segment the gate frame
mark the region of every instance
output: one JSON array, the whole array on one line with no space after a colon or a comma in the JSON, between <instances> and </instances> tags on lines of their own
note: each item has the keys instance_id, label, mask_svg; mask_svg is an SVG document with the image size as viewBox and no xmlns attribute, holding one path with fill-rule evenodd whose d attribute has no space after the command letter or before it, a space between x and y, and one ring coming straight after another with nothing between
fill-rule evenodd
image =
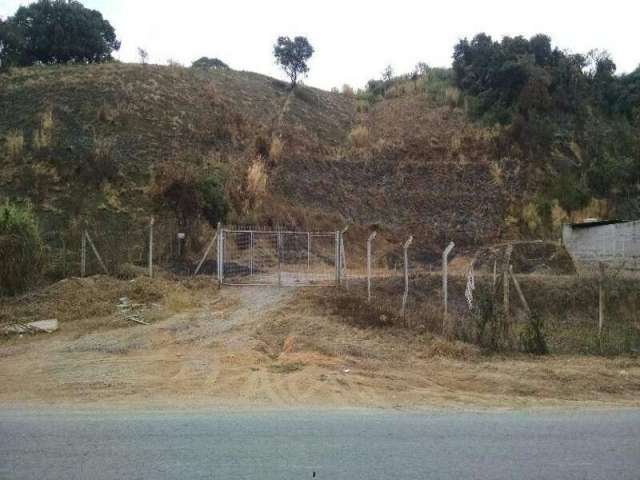
<instances>
[{"instance_id":1,"label":"gate frame","mask_svg":"<svg viewBox=\"0 0 640 480\"><path fill-rule=\"evenodd\" d=\"M276 235L277 269L277 287L283 287L282 277L283 247L282 234L307 235L307 273L310 273L310 256L311 238L315 235L329 238L334 236L335 248L335 282L322 284L306 283L298 285L285 285L289 287L337 287L341 286L346 275L343 258L344 253L343 236L349 227L332 232L297 231L285 230L236 229L232 228L227 229L219 222L216 230L217 268L217 278L218 286L270 286L274 284L266 283L225 283L224 267L225 239L225 233L248 233L250 237L250 270L252 275L254 270L254 255L253 251L256 233Z\"/></svg>"}]
</instances>

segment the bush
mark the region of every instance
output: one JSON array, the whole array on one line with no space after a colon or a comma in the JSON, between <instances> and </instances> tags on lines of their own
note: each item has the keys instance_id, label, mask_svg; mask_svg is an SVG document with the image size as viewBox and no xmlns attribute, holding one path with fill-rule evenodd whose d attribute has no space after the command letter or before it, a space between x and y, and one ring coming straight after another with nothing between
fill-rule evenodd
<instances>
[{"instance_id":1,"label":"bush","mask_svg":"<svg viewBox=\"0 0 640 480\"><path fill-rule=\"evenodd\" d=\"M351 144L354 148L364 148L369 145L369 131L366 126L358 125L350 132L349 137Z\"/></svg>"},{"instance_id":2,"label":"bush","mask_svg":"<svg viewBox=\"0 0 640 480\"><path fill-rule=\"evenodd\" d=\"M10 203L6 203L0 207L0 294L6 294L13 295L21 292L37 281L41 274L43 261L43 245L36 220L30 208L16 205Z\"/></svg>"},{"instance_id":3,"label":"bush","mask_svg":"<svg viewBox=\"0 0 640 480\"><path fill-rule=\"evenodd\" d=\"M202 214L211 226L215 227L220 222L224 221L228 212L228 206L224 194L224 182L220 179L218 175L212 175L205 178L196 186L199 194L199 201Z\"/></svg>"}]
</instances>

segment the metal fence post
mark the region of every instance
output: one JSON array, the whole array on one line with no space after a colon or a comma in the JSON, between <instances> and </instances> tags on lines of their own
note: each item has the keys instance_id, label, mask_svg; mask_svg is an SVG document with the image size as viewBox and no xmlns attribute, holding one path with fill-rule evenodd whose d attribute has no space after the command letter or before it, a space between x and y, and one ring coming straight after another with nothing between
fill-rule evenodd
<instances>
[{"instance_id":1,"label":"metal fence post","mask_svg":"<svg viewBox=\"0 0 640 480\"><path fill-rule=\"evenodd\" d=\"M443 335L446 335L448 323L448 257L451 252L456 245L451 241L444 251L442 257L442 265L443 287L443 320L442 331Z\"/></svg>"},{"instance_id":2,"label":"metal fence post","mask_svg":"<svg viewBox=\"0 0 640 480\"><path fill-rule=\"evenodd\" d=\"M153 255L154 233L154 219L153 215L150 219L149 228L149 248L148 261L149 277L153 279Z\"/></svg>"},{"instance_id":3,"label":"metal fence post","mask_svg":"<svg viewBox=\"0 0 640 480\"><path fill-rule=\"evenodd\" d=\"M372 242L375 238L377 234L374 230L370 235L367 241L367 294L368 302L372 301L371 300L371 278L372 260L371 255L372 257Z\"/></svg>"},{"instance_id":4,"label":"metal fence post","mask_svg":"<svg viewBox=\"0 0 640 480\"><path fill-rule=\"evenodd\" d=\"M405 285L403 298L402 302L401 315L404 319L405 314L406 304L408 298L409 288L409 282L408 253L408 249L413 241L413 236L410 236L403 246L404 266L404 279Z\"/></svg>"}]
</instances>

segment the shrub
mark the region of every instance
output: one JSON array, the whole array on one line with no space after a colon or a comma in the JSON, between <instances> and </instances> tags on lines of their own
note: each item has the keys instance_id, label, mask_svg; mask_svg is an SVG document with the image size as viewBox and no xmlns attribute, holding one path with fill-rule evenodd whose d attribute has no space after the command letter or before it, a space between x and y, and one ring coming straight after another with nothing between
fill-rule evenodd
<instances>
[{"instance_id":1,"label":"shrub","mask_svg":"<svg viewBox=\"0 0 640 480\"><path fill-rule=\"evenodd\" d=\"M227 70L230 68L226 63L221 60L217 58L202 57L197 60L193 62L191 67L195 69L206 70L221 70L219 69Z\"/></svg>"},{"instance_id":2,"label":"shrub","mask_svg":"<svg viewBox=\"0 0 640 480\"><path fill-rule=\"evenodd\" d=\"M154 201L160 209L168 208L172 210L178 222L182 227L188 229L200 217L204 217L210 225L215 227L219 221L224 221L229 209L224 190L225 178L224 173L213 169L211 174L202 178L189 168L175 170L175 165L171 164L160 165L151 193Z\"/></svg>"},{"instance_id":3,"label":"shrub","mask_svg":"<svg viewBox=\"0 0 640 480\"><path fill-rule=\"evenodd\" d=\"M13 295L21 292L37 281L42 271L43 257L43 245L35 218L30 207L24 207L5 202L0 208L0 294L6 294Z\"/></svg>"},{"instance_id":4,"label":"shrub","mask_svg":"<svg viewBox=\"0 0 640 480\"><path fill-rule=\"evenodd\" d=\"M532 315L529 322L521 333L520 338L521 345L524 352L539 355L545 355L549 353L549 351L545 337L544 330L544 321L537 315Z\"/></svg>"},{"instance_id":5,"label":"shrub","mask_svg":"<svg viewBox=\"0 0 640 480\"><path fill-rule=\"evenodd\" d=\"M359 125L354 128L349 135L349 140L352 146L356 148L364 148L369 145L369 131L366 126Z\"/></svg>"},{"instance_id":6,"label":"shrub","mask_svg":"<svg viewBox=\"0 0 640 480\"><path fill-rule=\"evenodd\" d=\"M219 175L210 175L199 182L197 188L199 195L199 201L202 214L211 226L215 227L218 223L224 220L228 212L228 206L224 194L224 183Z\"/></svg>"}]
</instances>

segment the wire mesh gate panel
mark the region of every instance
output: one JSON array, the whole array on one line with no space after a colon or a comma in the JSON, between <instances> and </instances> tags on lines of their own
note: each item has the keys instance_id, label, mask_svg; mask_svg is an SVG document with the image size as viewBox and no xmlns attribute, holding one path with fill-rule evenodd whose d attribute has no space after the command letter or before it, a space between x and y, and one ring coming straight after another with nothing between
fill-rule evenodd
<instances>
[{"instance_id":1,"label":"wire mesh gate panel","mask_svg":"<svg viewBox=\"0 0 640 480\"><path fill-rule=\"evenodd\" d=\"M282 231L240 230L223 229L221 233L222 237L219 243L219 257L222 261L222 282L228 285L272 285L293 286L316 285L335 285L338 280L339 234L335 232L304 232Z\"/></svg>"}]
</instances>

